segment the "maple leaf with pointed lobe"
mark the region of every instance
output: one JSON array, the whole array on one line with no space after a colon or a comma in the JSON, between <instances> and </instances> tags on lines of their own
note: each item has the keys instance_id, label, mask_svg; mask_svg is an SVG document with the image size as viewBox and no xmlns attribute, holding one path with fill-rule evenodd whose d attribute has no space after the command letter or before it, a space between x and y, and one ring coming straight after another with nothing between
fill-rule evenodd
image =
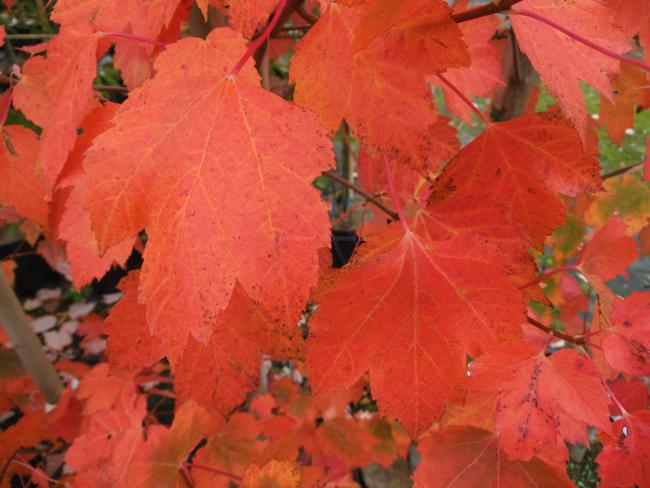
<instances>
[{"instance_id":1,"label":"maple leaf with pointed lobe","mask_svg":"<svg viewBox=\"0 0 650 488\"><path fill-rule=\"evenodd\" d=\"M78 138L60 174L57 186L58 191L54 194L51 215L55 215L58 208L62 207L59 217L50 219L57 221L52 227L56 227L57 237L66 242L66 255L70 264L73 283L78 290L95 278L100 279L114 263L122 267L130 255L134 244L134 238L127 239L109 249L101 256L95 236L92 232L89 213L83 206L86 197L87 181L83 172L83 156L95 137L111 127L111 120L120 105L108 102L95 108L86 117L81 125L83 132Z\"/></svg>"},{"instance_id":2,"label":"maple leaf with pointed lobe","mask_svg":"<svg viewBox=\"0 0 650 488\"><path fill-rule=\"evenodd\" d=\"M496 202L487 202L483 199L474 197L452 196L442 201L431 201L424 207L416 210L409 225L417 232L433 240L444 240L461 233L469 233L486 238L493 245L508 257L511 261L508 273L513 283L520 287L535 277L536 269L534 262L528 251L532 244L524 229L516 223L508 220L503 208ZM523 291L528 299L536 299L543 302L542 295L538 290L528 288Z\"/></svg>"},{"instance_id":3,"label":"maple leaf with pointed lobe","mask_svg":"<svg viewBox=\"0 0 650 488\"><path fill-rule=\"evenodd\" d=\"M448 239L460 233L470 233L486 238L512 260L510 275L515 284L522 285L534 279L536 272L535 264L528 251L532 244L524 229L516 223L508 221L503 208L496 202L488 202L479 197L452 196L440 201L425 203L430 190L418 173L395 162L390 162L390 172L397 195L401 202L410 227L419 234L435 241ZM385 164L380 163L379 158L362 149L357 160L357 170L364 189L376 195L388 194L387 176ZM529 299L544 301L542 291L537 288L528 288L523 291Z\"/></svg>"},{"instance_id":4,"label":"maple leaf with pointed lobe","mask_svg":"<svg viewBox=\"0 0 650 488\"><path fill-rule=\"evenodd\" d=\"M267 317L250 299L240 285L236 284L229 305L215 323L214 331L206 345L201 344L190 337L184 351L175 352L171 355L174 359L182 352L179 359L173 362L173 370L175 374L175 391L180 400L191 398L199 404L226 415L235 407L244 401L248 392L256 389L260 378L259 367L263 352L275 357L287 359L299 356L296 345L291 341L298 343L300 330L296 327L281 328ZM198 377L203 378L200 384L195 383Z\"/></svg>"},{"instance_id":5,"label":"maple leaf with pointed lobe","mask_svg":"<svg viewBox=\"0 0 650 488\"><path fill-rule=\"evenodd\" d=\"M610 97L611 89L609 77L618 71L618 61L596 52L591 48L575 41L563 33L535 19L512 14L509 18L522 51L529 57L545 85L557 99L562 110L573 123L584 141L587 134L587 113L584 96L579 81L583 81L595 88L606 97ZM597 0L574 0L569 2L552 0L525 0L513 7L515 11L520 8L532 11L565 27L584 38L591 40L603 47L620 54L627 52L632 46L628 37L615 23L610 12L604 2Z\"/></svg>"},{"instance_id":6,"label":"maple leaf with pointed lobe","mask_svg":"<svg viewBox=\"0 0 650 488\"><path fill-rule=\"evenodd\" d=\"M112 371L121 372L136 372L155 363L165 355L164 349L159 342L149 332L144 305L138 303L138 291L139 271L133 271L121 280L119 286L124 296L111 309L104 325L104 332L108 335L107 346L108 362Z\"/></svg>"},{"instance_id":7,"label":"maple leaf with pointed lobe","mask_svg":"<svg viewBox=\"0 0 650 488\"><path fill-rule=\"evenodd\" d=\"M650 208L650 185L634 174L625 174L614 178L604 180L603 185L605 191L593 195L594 200L584 217L585 223L590 226L597 229L603 227L615 213L627 224L629 234L632 235L638 232L647 225Z\"/></svg>"},{"instance_id":8,"label":"maple leaf with pointed lobe","mask_svg":"<svg viewBox=\"0 0 650 488\"><path fill-rule=\"evenodd\" d=\"M462 399L462 386L466 378L466 355L479 352L483 346L500 340L517 339L523 319L521 295L505 276L506 259L494 248L475 236L459 235L445 241L434 242L410 232L405 233L393 225L360 248L359 253L349 266L327 278L314 297L319 306L310 324L310 337L307 342L306 367L315 391L320 392L353 385L368 370L372 390L382 412L395 415L414 439L444 412L446 402Z\"/></svg>"},{"instance_id":9,"label":"maple leaf with pointed lobe","mask_svg":"<svg viewBox=\"0 0 650 488\"><path fill-rule=\"evenodd\" d=\"M202 438L215 430L218 422L208 411L193 402L189 401L182 404L175 414L171 428L164 428L160 426L153 426L149 429L147 442L139 456L131 464L128 475L130 486L141 488L155 487L166 488L175 487L180 482L181 468L186 459Z\"/></svg>"},{"instance_id":10,"label":"maple leaf with pointed lobe","mask_svg":"<svg viewBox=\"0 0 650 488\"><path fill-rule=\"evenodd\" d=\"M511 459L529 461L545 447L555 445L560 438L572 443L587 443L587 426L595 426L602 430L609 430L608 396L603 387L597 369L589 359L578 355L575 351L563 349L548 357L523 342L480 357L472 364L470 386L471 391L498 392L498 402L496 412L496 428L499 435L499 446Z\"/></svg>"},{"instance_id":11,"label":"maple leaf with pointed lobe","mask_svg":"<svg viewBox=\"0 0 650 488\"><path fill-rule=\"evenodd\" d=\"M376 437L359 422L349 418L342 417L328 418L313 432L309 432L313 438L310 448L307 448L308 452L326 456L336 456L350 466L364 466L375 461L372 449L377 442Z\"/></svg>"},{"instance_id":12,"label":"maple leaf with pointed lobe","mask_svg":"<svg viewBox=\"0 0 650 488\"><path fill-rule=\"evenodd\" d=\"M417 468L414 475L415 488L431 488L444 487L471 488L482 486L493 488L519 488L523 486L536 486L548 488L568 488L574 486L563 469L550 464L539 458L534 458L527 462L516 460L510 460L500 452L497 446L497 437L493 432L470 426L452 426L425 436L419 444L418 449L422 456L422 462Z\"/></svg>"},{"instance_id":13,"label":"maple leaf with pointed lobe","mask_svg":"<svg viewBox=\"0 0 650 488\"><path fill-rule=\"evenodd\" d=\"M32 56L23 67L23 77L14 89L13 105L22 111L26 117L43 129L40 140L39 158L47 193L51 195L68 156L75 144L78 127L86 114L92 109L94 98L92 83L96 75L99 36L88 27L76 25L65 29L47 42L47 56Z\"/></svg>"},{"instance_id":14,"label":"maple leaf with pointed lobe","mask_svg":"<svg viewBox=\"0 0 650 488\"><path fill-rule=\"evenodd\" d=\"M614 295L605 282L614 278L625 271L639 256L636 242L626 234L628 226L622 219L615 215L609 219L605 225L596 231L591 239L584 248L576 268L583 273L598 296L598 303L599 315L596 317L599 321L601 316L607 323L615 299Z\"/></svg>"},{"instance_id":15,"label":"maple leaf with pointed lobe","mask_svg":"<svg viewBox=\"0 0 650 488\"><path fill-rule=\"evenodd\" d=\"M497 436L493 433L476 427L464 426L454 426L429 434L417 446L422 455L422 461L415 471L413 478L416 488L430 488L454 486L460 488L473 488L480 485L492 488L518 488L522 486L539 486L570 487L574 485L563 470L538 458L534 458L527 462L510 460L500 452L497 446Z\"/></svg>"},{"instance_id":16,"label":"maple leaf with pointed lobe","mask_svg":"<svg viewBox=\"0 0 650 488\"><path fill-rule=\"evenodd\" d=\"M22 447L29 447L41 441L44 436L43 425L46 419L44 412L40 411L29 412L19 418L17 422L0 432L0 461L4 464L9 463L16 451Z\"/></svg>"},{"instance_id":17,"label":"maple leaf with pointed lobe","mask_svg":"<svg viewBox=\"0 0 650 488\"><path fill-rule=\"evenodd\" d=\"M98 32L112 32L129 33L155 40L164 34L166 28L170 27L178 15L183 16L183 0L160 0L144 2L140 0L61 0L56 3L51 19L65 27L70 26L87 26ZM114 64L120 71L127 86L132 90L153 75L152 60L158 49L150 44L131 39L113 38L110 40L115 43Z\"/></svg>"},{"instance_id":18,"label":"maple leaf with pointed lobe","mask_svg":"<svg viewBox=\"0 0 650 488\"><path fill-rule=\"evenodd\" d=\"M266 22L278 3L278 0L223 0L224 6L226 7L230 25L236 30L240 32L247 38L251 38L258 28L260 28Z\"/></svg>"},{"instance_id":19,"label":"maple leaf with pointed lobe","mask_svg":"<svg viewBox=\"0 0 650 488\"><path fill-rule=\"evenodd\" d=\"M91 230L90 216L83 206L86 196L87 186L84 180L75 186L71 192L65 204L65 208L59 226L59 237L66 241L66 255L71 267L72 281L75 287L79 289L88 284L95 278L99 279L115 264L123 266L131 254L134 242L133 238L125 240L109 249L101 257L95 236Z\"/></svg>"},{"instance_id":20,"label":"maple leaf with pointed lobe","mask_svg":"<svg viewBox=\"0 0 650 488\"><path fill-rule=\"evenodd\" d=\"M177 332L180 343L189 333L206 342L220 313L226 308L237 279L252 299L266 308L272 319L294 324L318 275L318 249L329 242L329 225L325 207L310 182L333 164L331 144L311 113L294 106L259 87L259 76L249 61L237 76L229 75L246 45L242 37L228 29L214 29L206 41L190 37L167 47L156 60L157 75L129 97L113 120L114 126L95 139L85 158L89 181L86 203L101 251L145 228L149 238L144 254L139 297L145 303L152 334L171 326Z\"/></svg>"},{"instance_id":21,"label":"maple leaf with pointed lobe","mask_svg":"<svg viewBox=\"0 0 650 488\"><path fill-rule=\"evenodd\" d=\"M290 80L296 83L294 102L317 111L321 122L334 133L345 118L353 133L368 145L389 153L390 158L408 164L421 171L434 170L453 153L437 142L438 119L430 91L425 82L425 75L466 64L469 59L459 29L450 17L450 10L443 1L411 0L384 2L372 0L356 9L333 3L297 46L291 65Z\"/></svg>"},{"instance_id":22,"label":"maple leaf with pointed lobe","mask_svg":"<svg viewBox=\"0 0 650 488\"><path fill-rule=\"evenodd\" d=\"M625 234L629 226L619 217L614 214L605 225L596 231L591 239L585 247L580 257L578 268L588 279L596 278L604 282L610 280L623 273L634 262L638 259L639 255L636 242Z\"/></svg>"},{"instance_id":23,"label":"maple leaf with pointed lobe","mask_svg":"<svg viewBox=\"0 0 650 488\"><path fill-rule=\"evenodd\" d=\"M36 134L30 129L20 126L3 126L2 131L2 140L0 144L0 186L0 204L14 207L20 215L42 226L46 227L48 223L48 207L45 198L46 193L44 184L37 170L38 155L40 147Z\"/></svg>"},{"instance_id":24,"label":"maple leaf with pointed lobe","mask_svg":"<svg viewBox=\"0 0 650 488\"><path fill-rule=\"evenodd\" d=\"M147 414L146 403L144 396L137 394L136 387L132 382L122 376L117 379L120 387L116 395L111 396L111 400L100 407L84 411L84 420L81 431L65 454L66 464L78 473L93 479L96 487L130 487L129 467L144 446L144 435L142 423ZM85 379L81 385L89 385ZM89 377L90 382L95 383L93 379ZM93 388L98 387L94 383Z\"/></svg>"},{"instance_id":25,"label":"maple leaf with pointed lobe","mask_svg":"<svg viewBox=\"0 0 650 488\"><path fill-rule=\"evenodd\" d=\"M509 220L519 224L528 232L535 247L540 246L546 236L565 220L565 210L557 194L574 195L579 192L598 190L600 183L599 166L593 154L585 150L575 130L560 116L548 113L540 113L517 118L507 122L490 124L481 135L467 145L453 158L433 185L431 201L437 201L451 197L471 197L501 207Z\"/></svg>"},{"instance_id":26,"label":"maple leaf with pointed lobe","mask_svg":"<svg viewBox=\"0 0 650 488\"><path fill-rule=\"evenodd\" d=\"M261 28L269 18L274 9L278 4L278 0L197 0L197 5L201 11L205 19L208 20L208 11L209 7L215 8L222 12L228 18L229 26L243 34L246 38L251 38L259 28Z\"/></svg>"},{"instance_id":27,"label":"maple leaf with pointed lobe","mask_svg":"<svg viewBox=\"0 0 650 488\"><path fill-rule=\"evenodd\" d=\"M635 66L621 61L619 73L612 82L613 93L611 102L607 97L601 97L600 102L599 120L606 129L613 142L617 145L621 145L627 129L634 127L634 117L638 106L642 108L650 105L650 81L646 73Z\"/></svg>"},{"instance_id":28,"label":"maple leaf with pointed lobe","mask_svg":"<svg viewBox=\"0 0 650 488\"><path fill-rule=\"evenodd\" d=\"M623 486L647 486L650 482L650 411L646 410L636 411L633 415L627 414L613 423L613 435L605 436L603 440L604 448L597 458L597 462L600 466L599 473L602 488L615 488Z\"/></svg>"},{"instance_id":29,"label":"maple leaf with pointed lobe","mask_svg":"<svg viewBox=\"0 0 650 488\"><path fill-rule=\"evenodd\" d=\"M642 0L605 0L605 3L610 10L612 16L616 22L623 28L624 32L631 37L638 33L640 42L643 48L643 52L646 62L650 62L650 18L646 13L647 4Z\"/></svg>"},{"instance_id":30,"label":"maple leaf with pointed lobe","mask_svg":"<svg viewBox=\"0 0 650 488\"><path fill-rule=\"evenodd\" d=\"M83 178L84 174L83 161L86 150L91 146L94 139L99 135L109 129L112 125L112 119L120 106L119 104L106 101L98 105L90 111L80 124L81 132L76 139L74 146L68 157L60 174L57 184L57 189L61 189L73 187Z\"/></svg>"},{"instance_id":31,"label":"maple leaf with pointed lobe","mask_svg":"<svg viewBox=\"0 0 650 488\"><path fill-rule=\"evenodd\" d=\"M638 378L633 378L629 380L622 378L609 385L611 390L617 399L628 412L646 409L648 405L649 395L647 383L643 380ZM622 416L622 412L617 405L612 404L610 407L610 415Z\"/></svg>"},{"instance_id":32,"label":"maple leaf with pointed lobe","mask_svg":"<svg viewBox=\"0 0 650 488\"><path fill-rule=\"evenodd\" d=\"M592 330L601 332L590 338L590 342L600 347L607 362L615 371L634 376L650 375L650 293L635 292L623 300L615 299L611 308L610 323L601 320L596 323L596 327L592 326Z\"/></svg>"},{"instance_id":33,"label":"maple leaf with pointed lobe","mask_svg":"<svg viewBox=\"0 0 650 488\"><path fill-rule=\"evenodd\" d=\"M234 476L242 477L247 467L255 460L261 449L261 443L258 439L261 429L261 423L253 414L237 412L231 415L226 423L209 437L206 444L197 454L195 459L196 463L216 469ZM192 475L199 486L226 488L230 486L231 479L218 473L214 473L204 470L193 470Z\"/></svg>"}]
</instances>

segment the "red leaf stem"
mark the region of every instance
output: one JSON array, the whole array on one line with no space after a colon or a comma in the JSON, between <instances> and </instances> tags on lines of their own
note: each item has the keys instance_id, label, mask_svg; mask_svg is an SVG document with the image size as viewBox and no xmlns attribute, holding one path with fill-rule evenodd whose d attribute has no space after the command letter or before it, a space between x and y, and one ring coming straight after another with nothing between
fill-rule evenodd
<instances>
[{"instance_id":1,"label":"red leaf stem","mask_svg":"<svg viewBox=\"0 0 650 488\"><path fill-rule=\"evenodd\" d=\"M437 77L459 97L467 106L473 110L486 125L489 125L490 123L489 119L479 109L454 85L441 74L438 74Z\"/></svg>"},{"instance_id":2,"label":"red leaf stem","mask_svg":"<svg viewBox=\"0 0 650 488\"><path fill-rule=\"evenodd\" d=\"M527 283L523 285L519 286L519 289L524 289L532 286L552 276L568 271L573 270L577 270L578 267L570 265L571 266L565 266L548 271Z\"/></svg>"},{"instance_id":3,"label":"red leaf stem","mask_svg":"<svg viewBox=\"0 0 650 488\"><path fill-rule=\"evenodd\" d=\"M508 15L520 15L532 18L549 26L563 33L569 37L607 56L633 65L645 71L650 73L650 66L634 58L628 56L622 55L601 46L573 32L552 20L540 15L535 12L519 8L517 9L512 9L507 12Z\"/></svg>"},{"instance_id":4,"label":"red leaf stem","mask_svg":"<svg viewBox=\"0 0 650 488\"><path fill-rule=\"evenodd\" d=\"M247 49L230 73L232 76L236 76L250 56L252 56L263 43L268 39L278 22L287 3L287 0L280 0L271 21L261 35L250 43Z\"/></svg>"},{"instance_id":5,"label":"red leaf stem","mask_svg":"<svg viewBox=\"0 0 650 488\"><path fill-rule=\"evenodd\" d=\"M403 227L405 232L410 232L410 228L409 228L405 218L398 200L393 181L392 174L388 158L386 154L382 152L385 165L388 188L390 195L395 205L399 220Z\"/></svg>"}]
</instances>

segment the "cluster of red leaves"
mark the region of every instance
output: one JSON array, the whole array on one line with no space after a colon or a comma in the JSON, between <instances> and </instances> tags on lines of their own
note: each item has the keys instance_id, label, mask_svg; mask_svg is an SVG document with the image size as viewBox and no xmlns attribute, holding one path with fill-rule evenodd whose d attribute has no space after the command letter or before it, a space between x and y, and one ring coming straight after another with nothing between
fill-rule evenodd
<instances>
[{"instance_id":1,"label":"cluster of red leaves","mask_svg":"<svg viewBox=\"0 0 650 488\"><path fill-rule=\"evenodd\" d=\"M67 469L60 481L76 487L126 487L181 486L188 482L197 487L228 487L231 481L250 488L267 486L261 481L268 476L281 486L355 486L351 477L351 468L375 462L387 467L398 457L404 457L411 441L399 424L390 419L364 413L350 414L349 404L360 400L364 388L359 385L316 401L288 377L275 376L271 379L269 393L256 395L242 408L226 417L191 400L184 401L176 411L171 427L159 424L153 412L147 411L147 396L141 388L147 383L168 381L153 370L136 375L117 373L103 362L95 367L77 366L71 373L82 379L75 389L66 389L55 409L45 415L43 402L30 381L21 377L3 382L2 386L8 400L20 395L32 395L32 400L23 408L20 420L0 435L2 450L3 474L23 476L40 486L48 486L49 478L43 468L31 466L26 460L30 454L17 454L20 447L40 445L40 453L64 450ZM42 441L48 439L51 446L43 446Z\"/></svg>"},{"instance_id":2,"label":"cluster of red leaves","mask_svg":"<svg viewBox=\"0 0 650 488\"><path fill-rule=\"evenodd\" d=\"M503 46L495 36L503 20L491 15L459 24L444 0L347 0L292 3L321 15L295 47L288 79L296 85L292 103L263 88L252 59L247 59L247 40L264 27L276 3L245 0L197 1L204 14L210 6L224 12L231 27L216 28L205 38L179 37L191 4L185 0L141 1L58 0L50 18L61 26L57 36L34 48L12 93L14 107L42 129L39 135L23 126L4 126L0 156L0 201L42 228L51 256L64 250L77 288L125 261L134 246L145 249L143 270L129 274L120 285L125 297L112 309L103 329L108 338L108 364L73 373L82 383L66 390L55 410L46 415L38 398L28 404L20 421L2 434L5 465L38 479L39 471L16 458L17 449L46 440L65 443L66 477L76 486L225 486L233 480L244 486L353 486L349 468L375 462L387 465L404 453L407 444L394 417L423 456L414 476L416 486L525 486L568 486L565 444L588 443L592 427L605 447L598 458L603 487L650 484L650 421L644 377L650 374L650 292L618 298L605 285L641 256L634 234L648 250L648 184L629 174L602 183L579 79L602 93L601 121L615 140L620 140L637 107L648 103L648 73L594 52L574 38L590 39L619 56L635 48L634 35L648 54L650 31L642 0L506 1L513 32L559 105L550 111L488 124L480 135L461 148L448 118L436 111L428 81L472 95L491 95L503 82L499 69ZM329 243L330 220L312 180L335 166L331 137L344 121L363 147L358 162L359 178L368 190L395 207L401 221L388 223L378 215L362 230L365 241L344 270L323 269L318 252ZM143 374L165 357L170 363L177 406L172 427L163 427L146 411ZM313 398L285 379L271 384L271 394L245 398L258 387L261 355L304 363ZM114 62L131 92L120 106L99 100L92 87L98 61L114 45ZM355 420L346 409L366 379L384 419ZM551 244L558 265L571 272L540 286L530 249L539 251ZM561 346L534 327L558 312L565 329ZM472 114L452 90L445 93L450 111L469 122ZM297 322L309 299L318 304L304 341ZM3 383L7 404L31 389L22 379ZM530 299L541 303L536 316L527 307ZM565 25L575 36L559 32L552 23ZM575 277L591 289L592 304Z\"/></svg>"}]
</instances>

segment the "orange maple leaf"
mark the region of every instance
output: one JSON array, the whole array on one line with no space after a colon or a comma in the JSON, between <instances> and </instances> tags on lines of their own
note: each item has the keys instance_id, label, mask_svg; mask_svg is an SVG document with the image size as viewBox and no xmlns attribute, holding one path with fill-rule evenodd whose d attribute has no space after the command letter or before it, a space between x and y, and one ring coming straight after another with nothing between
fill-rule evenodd
<instances>
[{"instance_id":1,"label":"orange maple leaf","mask_svg":"<svg viewBox=\"0 0 650 488\"><path fill-rule=\"evenodd\" d=\"M412 437L416 437L444 413L446 402L461 400L466 374L466 354L478 354L482 347L499 340L516 339L520 334L520 324L524 321L521 295L507 279L504 270L508 260L495 249L476 236L462 234L445 241L434 242L410 232L404 234L393 226L362 247L351 265L327 278L318 290L315 301L320 305L310 324L306 366L316 392L351 386L369 369L373 393L382 412L393 414L402 422Z\"/></svg>"},{"instance_id":2,"label":"orange maple leaf","mask_svg":"<svg viewBox=\"0 0 650 488\"><path fill-rule=\"evenodd\" d=\"M60 32L47 43L47 56L32 56L23 67L23 77L14 89L14 106L19 109L33 122L42 128L40 151L39 157L48 196L51 196L59 175L76 140L78 128L84 116L92 109L94 98L92 83L96 75L99 36L88 27L75 25Z\"/></svg>"},{"instance_id":3,"label":"orange maple leaf","mask_svg":"<svg viewBox=\"0 0 650 488\"><path fill-rule=\"evenodd\" d=\"M425 82L425 75L466 64L469 58L459 29L449 16L450 10L443 1L401 0L397 2L368 2L359 8L352 8L333 3L298 45L291 64L290 79L296 82L295 103L316 110L324 125L334 133L345 118L353 133L367 144L388 152L392 160L400 161L420 170L437 170L442 162L453 154L446 144L439 145L434 129L438 120L430 90Z\"/></svg>"},{"instance_id":4,"label":"orange maple leaf","mask_svg":"<svg viewBox=\"0 0 650 488\"><path fill-rule=\"evenodd\" d=\"M453 426L424 437L418 448L422 454L422 462L415 471L414 479L416 488L433 488L454 486L460 488L472 488L479 486L506 488L519 488L523 486L542 486L550 488L569 488L574 486L562 468L556 467L538 458L534 458L530 462L511 461L501 454L497 446L497 437L494 433L474 427L466 426Z\"/></svg>"},{"instance_id":5,"label":"orange maple leaf","mask_svg":"<svg viewBox=\"0 0 650 488\"><path fill-rule=\"evenodd\" d=\"M40 146L36 134L30 129L20 126L4 126L3 130L4 134L3 140L0 144L0 179L3 183L0 187L0 204L14 207L19 214L46 228L48 222L48 207L45 198L46 192L41 176L38 172L38 158Z\"/></svg>"},{"instance_id":6,"label":"orange maple leaf","mask_svg":"<svg viewBox=\"0 0 650 488\"><path fill-rule=\"evenodd\" d=\"M587 426L594 426L604 430L609 430L609 398L603 386L597 369L589 359L578 355L575 351L563 349L548 357L524 343L504 348L478 358L472 366L470 389L474 391L499 393L496 411L496 428L499 434L499 447L512 459L528 461L541 451L544 446L555 446L558 437L572 443L587 442Z\"/></svg>"},{"instance_id":7,"label":"orange maple leaf","mask_svg":"<svg viewBox=\"0 0 650 488\"><path fill-rule=\"evenodd\" d=\"M563 111L574 124L584 141L587 135L587 114L584 96L579 80L586 82L606 97L610 97L611 89L609 77L618 71L619 61L595 52L590 48L571 39L564 34L534 19L513 14L510 19L522 51L527 54L549 91L556 96ZM613 21L611 12L603 2L591 0L575 0L571 2L558 2L554 0L525 0L515 6L532 11L558 23L584 38L597 41L599 45L617 53L623 54L632 48L628 37Z\"/></svg>"},{"instance_id":8,"label":"orange maple leaf","mask_svg":"<svg viewBox=\"0 0 650 488\"><path fill-rule=\"evenodd\" d=\"M326 211L310 181L333 164L331 144L313 115L258 87L259 77L249 62L236 77L229 73L246 47L244 39L229 29L215 29L206 41L188 37L168 47L156 60L157 75L124 103L114 119L114 127L97 138L86 154L86 166L90 179L86 202L101 251L145 228L149 238L144 254L140 293L153 334L169 325L177 330L180 340L189 333L205 343L220 313L226 308L237 279L254 301L265 307L273 319L295 324L318 274L318 249L329 242L329 226Z\"/></svg>"},{"instance_id":9,"label":"orange maple leaf","mask_svg":"<svg viewBox=\"0 0 650 488\"><path fill-rule=\"evenodd\" d=\"M564 208L557 194L574 195L579 192L598 189L600 184L599 167L594 155L584 149L575 129L560 116L548 113L524 116L507 122L490 124L483 133L459 152L447 166L432 188L432 202L453 196L458 197L472 197L502 208L509 219L522 226L529 234L535 247L541 246L544 238L554 230L556 226L564 222L565 216Z\"/></svg>"}]
</instances>

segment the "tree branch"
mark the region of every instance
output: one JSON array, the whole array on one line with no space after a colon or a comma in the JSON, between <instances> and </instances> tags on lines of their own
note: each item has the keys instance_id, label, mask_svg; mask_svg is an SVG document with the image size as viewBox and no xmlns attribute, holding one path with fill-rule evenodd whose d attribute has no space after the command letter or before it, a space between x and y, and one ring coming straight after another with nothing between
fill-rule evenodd
<instances>
[{"instance_id":1,"label":"tree branch","mask_svg":"<svg viewBox=\"0 0 650 488\"><path fill-rule=\"evenodd\" d=\"M322 172L321 175L346 187L351 189L376 206L396 221L400 219L396 211L387 206L377 198L360 187L336 174L332 171Z\"/></svg>"},{"instance_id":2,"label":"tree branch","mask_svg":"<svg viewBox=\"0 0 650 488\"><path fill-rule=\"evenodd\" d=\"M96 84L98 85L93 85L93 89L96 91L102 91L118 93L128 93L128 88L126 87L115 85L108 85Z\"/></svg>"},{"instance_id":3,"label":"tree branch","mask_svg":"<svg viewBox=\"0 0 650 488\"><path fill-rule=\"evenodd\" d=\"M497 5L491 3L472 8L461 12L453 13L451 16L456 23L460 23L476 19L482 17L498 13L509 9L515 4L523 0L503 0Z\"/></svg>"},{"instance_id":4,"label":"tree branch","mask_svg":"<svg viewBox=\"0 0 650 488\"><path fill-rule=\"evenodd\" d=\"M51 404L56 404L63 387L61 380L44 352L42 344L34 332L30 322L24 312L21 305L6 278L4 271L0 270L0 321L21 361L43 394L47 402Z\"/></svg>"},{"instance_id":5,"label":"tree branch","mask_svg":"<svg viewBox=\"0 0 650 488\"><path fill-rule=\"evenodd\" d=\"M645 163L645 161L638 163L615 170L605 174L601 175L601 179L607 179L618 176L632 170L642 167Z\"/></svg>"},{"instance_id":6,"label":"tree branch","mask_svg":"<svg viewBox=\"0 0 650 488\"><path fill-rule=\"evenodd\" d=\"M558 338L567 342L577 345L584 345L586 342L585 338L580 336L572 336L552 328L544 324L529 316L527 318L529 323L537 328Z\"/></svg>"},{"instance_id":7,"label":"tree branch","mask_svg":"<svg viewBox=\"0 0 650 488\"><path fill-rule=\"evenodd\" d=\"M6 34L4 39L11 40L46 40L51 38L56 34L46 33L32 33L28 34Z\"/></svg>"}]
</instances>

